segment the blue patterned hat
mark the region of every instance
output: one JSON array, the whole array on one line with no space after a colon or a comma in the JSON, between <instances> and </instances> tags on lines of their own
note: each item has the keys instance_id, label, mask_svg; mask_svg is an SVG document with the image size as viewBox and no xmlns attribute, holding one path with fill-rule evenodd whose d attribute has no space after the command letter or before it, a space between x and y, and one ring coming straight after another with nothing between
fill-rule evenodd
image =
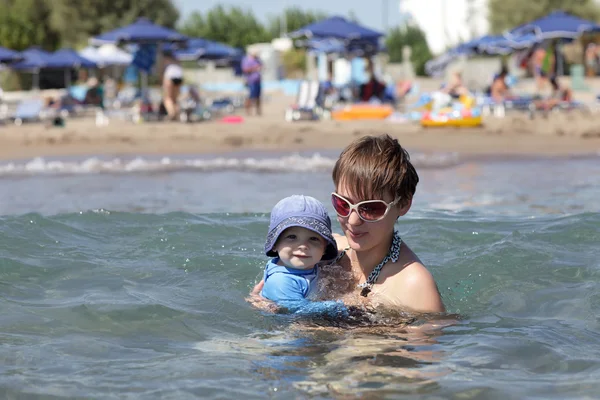
<instances>
[{"instance_id":1,"label":"blue patterned hat","mask_svg":"<svg viewBox=\"0 0 600 400\"><path fill-rule=\"evenodd\" d=\"M331 226L331 221L324 205L313 197L301 195L292 195L281 200L275 205L271 213L269 229L265 245L265 252L267 256L273 257L278 255L273 248L280 234L286 229L292 227L302 227L310 230L322 236L327 242L326 250L321 260L328 260L336 258L338 253L337 249L337 245L332 235Z\"/></svg>"}]
</instances>

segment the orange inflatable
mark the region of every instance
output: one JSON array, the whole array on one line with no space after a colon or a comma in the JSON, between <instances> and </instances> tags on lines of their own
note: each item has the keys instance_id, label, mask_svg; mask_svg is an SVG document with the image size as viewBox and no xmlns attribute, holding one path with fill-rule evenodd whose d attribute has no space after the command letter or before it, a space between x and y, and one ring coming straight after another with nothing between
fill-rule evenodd
<instances>
[{"instance_id":1,"label":"orange inflatable","mask_svg":"<svg viewBox=\"0 0 600 400\"><path fill-rule=\"evenodd\" d=\"M427 112L422 115L421 124L424 127L478 127L482 125L483 121L480 110L476 109L472 110L469 109L460 111L447 110L443 110L439 112Z\"/></svg>"},{"instance_id":2,"label":"orange inflatable","mask_svg":"<svg viewBox=\"0 0 600 400\"><path fill-rule=\"evenodd\" d=\"M341 121L356 120L375 120L384 119L390 116L395 111L392 107L388 105L358 104L349 105L337 110L332 111L331 115L333 120Z\"/></svg>"}]
</instances>

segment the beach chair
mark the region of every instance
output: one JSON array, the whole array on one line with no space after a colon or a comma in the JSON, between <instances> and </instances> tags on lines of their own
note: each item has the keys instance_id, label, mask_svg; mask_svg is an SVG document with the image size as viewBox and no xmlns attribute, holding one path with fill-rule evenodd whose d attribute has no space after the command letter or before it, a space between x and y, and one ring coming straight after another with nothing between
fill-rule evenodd
<instances>
[{"instance_id":1,"label":"beach chair","mask_svg":"<svg viewBox=\"0 0 600 400\"><path fill-rule=\"evenodd\" d=\"M15 125L20 126L25 122L40 122L44 120L48 115L45 111L45 104L43 99L28 99L20 102L13 114L11 118Z\"/></svg>"},{"instance_id":2,"label":"beach chair","mask_svg":"<svg viewBox=\"0 0 600 400\"><path fill-rule=\"evenodd\" d=\"M210 120L212 118L212 114L211 110L203 105L202 102L196 101L192 99L187 99L180 102L180 121L190 123Z\"/></svg>"},{"instance_id":3,"label":"beach chair","mask_svg":"<svg viewBox=\"0 0 600 400\"><path fill-rule=\"evenodd\" d=\"M9 116L9 109L7 104L3 102L1 98L0 99L0 124L4 124L5 123Z\"/></svg>"},{"instance_id":4,"label":"beach chair","mask_svg":"<svg viewBox=\"0 0 600 400\"><path fill-rule=\"evenodd\" d=\"M112 108L116 109L133 107L135 102L140 96L138 89L134 87L128 86L120 90L117 94L117 96L112 105Z\"/></svg>"},{"instance_id":5,"label":"beach chair","mask_svg":"<svg viewBox=\"0 0 600 400\"><path fill-rule=\"evenodd\" d=\"M316 81L302 81L299 87L296 103L287 109L285 115L285 120L289 122L304 120L317 120L324 111L322 106L319 102L321 95L320 84Z\"/></svg>"},{"instance_id":6,"label":"beach chair","mask_svg":"<svg viewBox=\"0 0 600 400\"><path fill-rule=\"evenodd\" d=\"M236 108L234 104L234 100L229 97L222 97L218 98L212 99L207 100L206 105L210 112L217 115L220 114L232 114Z\"/></svg>"}]
</instances>

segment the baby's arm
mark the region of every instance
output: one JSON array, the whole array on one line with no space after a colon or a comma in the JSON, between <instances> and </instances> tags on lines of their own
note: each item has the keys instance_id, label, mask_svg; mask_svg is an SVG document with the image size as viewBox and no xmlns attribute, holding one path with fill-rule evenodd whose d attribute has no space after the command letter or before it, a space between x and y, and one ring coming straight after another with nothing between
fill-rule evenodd
<instances>
[{"instance_id":1,"label":"baby's arm","mask_svg":"<svg viewBox=\"0 0 600 400\"><path fill-rule=\"evenodd\" d=\"M308 291L308 285L305 279L294 275L279 273L275 273L266 280L262 292L263 296L276 302L280 306L290 313L301 315L315 315L319 314L332 316L345 315L347 312L346 308L341 301L324 301L314 302L306 299L305 295Z\"/></svg>"}]
</instances>

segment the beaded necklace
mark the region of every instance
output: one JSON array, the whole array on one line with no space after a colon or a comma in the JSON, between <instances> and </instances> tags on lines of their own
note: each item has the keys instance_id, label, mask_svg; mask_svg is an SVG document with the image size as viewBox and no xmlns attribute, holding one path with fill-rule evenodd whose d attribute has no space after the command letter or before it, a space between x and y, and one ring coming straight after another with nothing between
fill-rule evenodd
<instances>
[{"instance_id":1,"label":"beaded necklace","mask_svg":"<svg viewBox=\"0 0 600 400\"><path fill-rule=\"evenodd\" d=\"M397 231L394 231L394 235L390 249L388 253L384 258L373 270L370 274L365 282L357 285L357 289L361 289L361 295L365 297L371 292L373 286L376 282L384 265L390 261L395 262L399 259L400 250L402 242L402 240ZM342 251L334 261L335 262L339 261L345 254L348 248Z\"/></svg>"}]
</instances>

